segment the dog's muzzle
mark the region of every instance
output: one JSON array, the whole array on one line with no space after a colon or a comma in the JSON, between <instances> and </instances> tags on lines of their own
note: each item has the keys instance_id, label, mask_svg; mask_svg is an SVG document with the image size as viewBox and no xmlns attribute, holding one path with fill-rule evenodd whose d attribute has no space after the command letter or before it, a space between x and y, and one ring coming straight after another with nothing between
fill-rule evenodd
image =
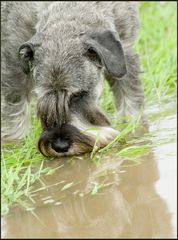
<instances>
[{"instance_id":1,"label":"dog's muzzle","mask_svg":"<svg viewBox=\"0 0 178 240\"><path fill-rule=\"evenodd\" d=\"M45 156L50 157L56 157L65 156L78 155L83 153L92 151L94 144L98 147L104 147L116 137L118 133L119 132L110 127L99 127L95 128L87 129L84 131L79 130L79 129L72 125L68 124L64 124L59 128L51 128L43 132L38 142L38 148L41 153Z\"/></svg>"},{"instance_id":2,"label":"dog's muzzle","mask_svg":"<svg viewBox=\"0 0 178 240\"><path fill-rule=\"evenodd\" d=\"M69 124L65 124L60 127L62 128L51 128L43 132L38 142L38 148L41 153L45 156L50 156L57 157L62 156L75 155L80 154L84 152L91 151L93 143L92 143L91 139L87 136L86 136L75 127Z\"/></svg>"}]
</instances>

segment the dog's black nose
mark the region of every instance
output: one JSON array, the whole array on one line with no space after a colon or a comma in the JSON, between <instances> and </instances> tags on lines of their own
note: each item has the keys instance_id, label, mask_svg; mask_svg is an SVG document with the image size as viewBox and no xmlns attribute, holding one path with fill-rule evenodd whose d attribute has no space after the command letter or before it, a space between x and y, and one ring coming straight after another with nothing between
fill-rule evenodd
<instances>
[{"instance_id":1,"label":"dog's black nose","mask_svg":"<svg viewBox=\"0 0 178 240\"><path fill-rule=\"evenodd\" d=\"M69 141L64 139L59 138L53 141L51 145L53 149L57 152L63 152L61 153L66 152L67 152L70 146L70 142Z\"/></svg>"}]
</instances>

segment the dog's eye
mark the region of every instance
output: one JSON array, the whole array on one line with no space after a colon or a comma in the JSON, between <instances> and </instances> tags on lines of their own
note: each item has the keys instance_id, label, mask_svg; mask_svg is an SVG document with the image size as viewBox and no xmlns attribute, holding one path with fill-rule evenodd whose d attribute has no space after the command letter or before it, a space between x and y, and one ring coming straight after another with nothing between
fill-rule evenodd
<instances>
[{"instance_id":1,"label":"dog's eye","mask_svg":"<svg viewBox=\"0 0 178 240\"><path fill-rule=\"evenodd\" d=\"M82 91L75 93L71 95L70 102L74 102L78 101L78 100L83 98L83 97L87 95L87 92L85 91Z\"/></svg>"},{"instance_id":2,"label":"dog's eye","mask_svg":"<svg viewBox=\"0 0 178 240\"><path fill-rule=\"evenodd\" d=\"M89 48L85 54L85 55L87 58L98 66L101 66L101 60L97 53L96 52L93 48Z\"/></svg>"},{"instance_id":3,"label":"dog's eye","mask_svg":"<svg viewBox=\"0 0 178 240\"><path fill-rule=\"evenodd\" d=\"M98 58L98 56L96 52L91 48L89 48L86 54L92 61L96 61Z\"/></svg>"}]
</instances>

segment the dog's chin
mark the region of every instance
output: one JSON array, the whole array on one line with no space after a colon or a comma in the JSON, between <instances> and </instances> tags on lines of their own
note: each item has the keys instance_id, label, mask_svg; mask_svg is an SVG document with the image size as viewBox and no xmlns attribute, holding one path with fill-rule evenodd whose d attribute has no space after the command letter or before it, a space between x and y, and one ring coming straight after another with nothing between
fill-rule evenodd
<instances>
[{"instance_id":1,"label":"dog's chin","mask_svg":"<svg viewBox=\"0 0 178 240\"><path fill-rule=\"evenodd\" d=\"M46 134L44 132L39 140L38 145L39 150L44 156L49 157L61 157L66 156L79 155L84 153L91 152L94 146L96 146L99 148L103 147L110 143L111 141L115 139L119 132L110 127L97 127L99 126L82 131L78 131L77 137L73 136L74 141L72 143L70 147L67 152L56 152L52 147L51 142L49 142L46 137L45 139Z\"/></svg>"}]
</instances>

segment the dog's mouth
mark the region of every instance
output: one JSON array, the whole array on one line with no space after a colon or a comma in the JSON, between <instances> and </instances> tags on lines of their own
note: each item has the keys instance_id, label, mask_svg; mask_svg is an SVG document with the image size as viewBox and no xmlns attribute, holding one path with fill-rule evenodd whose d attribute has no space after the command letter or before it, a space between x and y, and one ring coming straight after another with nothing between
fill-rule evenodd
<instances>
[{"instance_id":1,"label":"dog's mouth","mask_svg":"<svg viewBox=\"0 0 178 240\"><path fill-rule=\"evenodd\" d=\"M43 132L38 142L38 148L39 150L44 156L49 157L57 157L66 156L79 155L88 152L92 151L93 147L93 146L97 146L98 148L106 146L109 142L111 142L117 135L118 133L119 132L110 127L94 127L83 130L80 130L72 125L66 124L59 129L55 128L49 129Z\"/></svg>"}]
</instances>

